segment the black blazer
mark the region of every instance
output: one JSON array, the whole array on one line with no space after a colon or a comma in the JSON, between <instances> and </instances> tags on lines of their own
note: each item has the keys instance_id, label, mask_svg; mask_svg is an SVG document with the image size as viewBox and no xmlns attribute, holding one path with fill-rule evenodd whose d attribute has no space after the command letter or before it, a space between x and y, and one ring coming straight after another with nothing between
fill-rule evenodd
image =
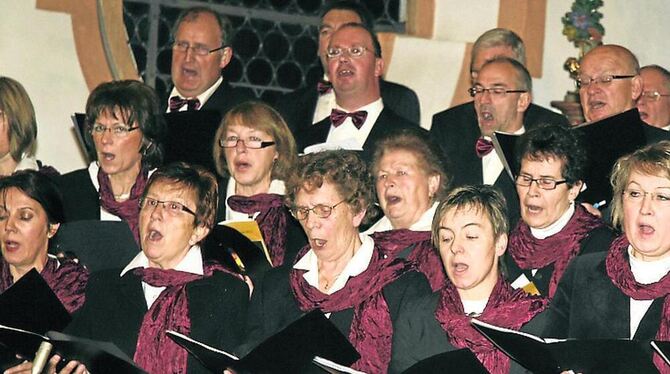
<instances>
[{"instance_id":1,"label":"black blazer","mask_svg":"<svg viewBox=\"0 0 670 374\"><path fill-rule=\"evenodd\" d=\"M293 266L288 264L268 271L260 284L256 284L250 304L247 320L245 344L239 350L244 353L248 352L260 343L303 315L295 300L289 282L289 274ZM393 282L384 287L382 291L389 308L392 322L395 324L401 306L417 295L427 295L431 292L430 287L426 279L422 274L415 272L408 272ZM342 333L345 337L349 337L349 332L353 317L353 308L331 313L330 320ZM322 372L313 368L315 372ZM311 372L307 368L305 372Z\"/></svg>"},{"instance_id":2,"label":"black blazer","mask_svg":"<svg viewBox=\"0 0 670 374\"><path fill-rule=\"evenodd\" d=\"M389 132L405 128L415 128L419 126L401 117L385 106L373 126L363 146L363 151L361 156L365 162L370 162L374 153L374 146L376 142L385 136ZM299 152L303 152L305 147L312 145L326 142L331 126L331 122L329 118L325 119L317 123L306 128L296 136L297 147Z\"/></svg>"},{"instance_id":3,"label":"black blazer","mask_svg":"<svg viewBox=\"0 0 670 374\"><path fill-rule=\"evenodd\" d=\"M278 98L275 107L279 111L294 135L309 127L312 123L319 95L315 84L313 84L286 94ZM420 123L420 106L418 98L415 92L406 86L391 82L386 81L382 79L380 82L380 92L384 106L390 108L401 117L411 122L418 124Z\"/></svg>"},{"instance_id":4,"label":"black blazer","mask_svg":"<svg viewBox=\"0 0 670 374\"><path fill-rule=\"evenodd\" d=\"M62 194L65 222L69 222L83 220L100 220L100 199L99 194L92 182L87 168L73 171L58 177L55 180Z\"/></svg>"},{"instance_id":5,"label":"black blazer","mask_svg":"<svg viewBox=\"0 0 670 374\"><path fill-rule=\"evenodd\" d=\"M440 291L432 294L417 298L410 303L404 303L394 329L392 359L389 373L401 373L420 361L438 354L458 349L451 344L447 335L436 318L434 314L440 299ZM540 336L546 322L546 312L542 312L536 316L522 327L522 331ZM513 361L511 363L510 373L525 373L525 369Z\"/></svg>"},{"instance_id":6,"label":"black blazer","mask_svg":"<svg viewBox=\"0 0 670 374\"><path fill-rule=\"evenodd\" d=\"M533 276L532 269L521 269L510 255L509 250L505 252L503 259L504 267L504 274L508 282L512 283L523 274L530 281L534 283L541 295L548 297L549 289L549 283L553 274L554 268L554 263L550 264L540 269ZM607 251L610 244L616 235L613 229L607 226L603 226L593 230L582 240L578 256L596 252ZM576 256L571 262L575 262Z\"/></svg>"},{"instance_id":7,"label":"black blazer","mask_svg":"<svg viewBox=\"0 0 670 374\"><path fill-rule=\"evenodd\" d=\"M76 313L66 332L73 335L93 339L112 342L131 358L134 356L140 327L144 316L148 310L144 296L140 279L130 271L119 278L120 268L93 274L89 281L86 292L86 302L80 311ZM243 324L247 309L249 296L248 288L243 282L226 273L215 272L211 277L195 281L186 286L189 314L191 321L191 331L189 335L198 340L230 352L239 344L242 338ZM189 355L187 365L188 373L209 373L194 356Z\"/></svg>"},{"instance_id":8,"label":"black blazer","mask_svg":"<svg viewBox=\"0 0 670 374\"><path fill-rule=\"evenodd\" d=\"M570 338L617 338L630 339L630 298L617 288L608 276L605 265L606 252L599 252L577 257L568 268L560 283L548 312L548 324L543 335L547 337ZM633 338L639 340L648 342L655 337L660 324L664 298L659 298L654 300L644 316ZM651 346L647 345L651 356Z\"/></svg>"},{"instance_id":9,"label":"black blazer","mask_svg":"<svg viewBox=\"0 0 670 374\"><path fill-rule=\"evenodd\" d=\"M473 101L437 113L433 116L432 125L430 132L432 137L442 150L444 160L452 172L454 186L483 184L483 171L481 159L476 155L475 148L476 140L481 136ZM513 228L520 216L519 200L514 183L504 170L503 170L494 184L503 194L507 201L510 223ZM524 126L527 131L538 124L547 122L568 125L567 119L561 115L531 103L524 115Z\"/></svg>"}]
</instances>

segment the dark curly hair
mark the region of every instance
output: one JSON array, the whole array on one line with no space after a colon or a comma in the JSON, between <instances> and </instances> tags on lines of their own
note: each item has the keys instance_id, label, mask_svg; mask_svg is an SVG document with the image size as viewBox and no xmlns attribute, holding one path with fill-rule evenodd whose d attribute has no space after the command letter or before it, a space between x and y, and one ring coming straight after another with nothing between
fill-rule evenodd
<instances>
[{"instance_id":1,"label":"dark curly hair","mask_svg":"<svg viewBox=\"0 0 670 374\"><path fill-rule=\"evenodd\" d=\"M366 165L356 152L344 150L331 150L304 155L298 159L298 163L295 169L286 182L286 204L290 207L294 206L297 193L302 189L309 191L319 188L327 181L333 185L339 194L348 204L356 215L365 209L366 215L363 222L368 222L371 214L371 206L374 199L372 188L373 181Z\"/></svg>"},{"instance_id":2,"label":"dark curly hair","mask_svg":"<svg viewBox=\"0 0 670 374\"><path fill-rule=\"evenodd\" d=\"M522 135L517 144L516 149L517 161L521 166L521 160L526 159L534 161L541 161L551 158L562 160L563 164L561 172L562 176L567 182L568 187L573 187L578 181L584 181L587 164L587 157L583 140L580 133L564 125L550 124L540 124Z\"/></svg>"}]
</instances>

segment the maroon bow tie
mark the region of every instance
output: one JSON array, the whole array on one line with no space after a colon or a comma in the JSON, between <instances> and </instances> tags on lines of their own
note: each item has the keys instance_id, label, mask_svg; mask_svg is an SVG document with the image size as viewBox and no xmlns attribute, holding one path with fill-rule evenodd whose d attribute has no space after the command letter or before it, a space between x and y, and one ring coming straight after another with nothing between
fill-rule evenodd
<instances>
[{"instance_id":1,"label":"maroon bow tie","mask_svg":"<svg viewBox=\"0 0 670 374\"><path fill-rule=\"evenodd\" d=\"M492 142L481 137L477 139L476 144L476 148L475 148L477 156L480 158L482 158L488 154L492 151L494 147Z\"/></svg>"},{"instance_id":2,"label":"maroon bow tie","mask_svg":"<svg viewBox=\"0 0 670 374\"><path fill-rule=\"evenodd\" d=\"M322 80L317 83L317 90L320 96L321 95L326 94L332 90L332 84L330 81Z\"/></svg>"},{"instance_id":3,"label":"maroon bow tie","mask_svg":"<svg viewBox=\"0 0 670 374\"><path fill-rule=\"evenodd\" d=\"M178 111L185 105L187 105L187 110L189 111L198 110L200 107L200 102L198 98L192 99L185 99L179 96L174 96L169 99L169 106L170 112Z\"/></svg>"},{"instance_id":4,"label":"maroon bow tie","mask_svg":"<svg viewBox=\"0 0 670 374\"><path fill-rule=\"evenodd\" d=\"M330 118L331 122L334 127L338 127L344 122L347 117L351 117L352 122L357 129L360 129L365 122L367 115L367 111L358 111L349 113L336 109L331 110Z\"/></svg>"}]
</instances>

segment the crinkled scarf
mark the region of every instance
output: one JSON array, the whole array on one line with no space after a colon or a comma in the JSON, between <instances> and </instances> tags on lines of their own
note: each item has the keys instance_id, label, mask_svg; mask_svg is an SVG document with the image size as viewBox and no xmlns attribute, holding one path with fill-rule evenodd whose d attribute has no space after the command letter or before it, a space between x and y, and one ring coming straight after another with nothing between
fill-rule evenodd
<instances>
[{"instance_id":1,"label":"crinkled scarf","mask_svg":"<svg viewBox=\"0 0 670 374\"><path fill-rule=\"evenodd\" d=\"M471 350L488 370L493 374L508 374L510 367L510 359L470 325L470 317L465 314L460 296L456 287L449 281L446 286L440 291L440 298L435 313L435 317L448 336L450 343L459 348L467 348ZM494 325L517 330L546 308L549 299L538 296L531 296L521 289L515 290L501 277L499 277L483 312L477 319Z\"/></svg>"},{"instance_id":2,"label":"crinkled scarf","mask_svg":"<svg viewBox=\"0 0 670 374\"><path fill-rule=\"evenodd\" d=\"M581 241L589 235L591 231L604 225L601 219L589 213L580 205L576 205L574 213L564 228L559 232L544 239L538 239L533 236L528 225L521 220L510 236L507 250L520 268L525 269L540 269L553 263L554 269L549 284L549 297L552 298L556 290L558 283L571 260L578 255L581 248Z\"/></svg>"},{"instance_id":3,"label":"crinkled scarf","mask_svg":"<svg viewBox=\"0 0 670 374\"><path fill-rule=\"evenodd\" d=\"M617 288L623 292L626 296L638 300L651 300L663 297L664 299L662 314L659 327L655 338L662 341L666 341L670 340L670 300L667 296L670 292L670 273L666 274L657 282L649 284L641 284L636 281L632 272L628 258L627 251L629 244L625 234L613 240L606 258L606 270L609 277ZM654 363L661 373L666 374L670 373L670 368L658 354L654 353Z\"/></svg>"},{"instance_id":4,"label":"crinkled scarf","mask_svg":"<svg viewBox=\"0 0 670 374\"><path fill-rule=\"evenodd\" d=\"M147 183L148 175L148 170L143 168L138 175L127 200L120 202L115 199L108 175L100 167L97 177L99 185L100 205L108 212L119 217L123 220L127 222L136 241L139 245L139 200L143 193Z\"/></svg>"},{"instance_id":5,"label":"crinkled scarf","mask_svg":"<svg viewBox=\"0 0 670 374\"><path fill-rule=\"evenodd\" d=\"M354 277L349 278L344 288L329 295L325 294L308 284L304 277L305 270L292 269L290 275L290 283L294 296L301 311L305 312L318 309L325 313L338 312L347 309L354 308L354 314L349 333L349 340L362 357L351 367L369 373L386 373L390 362L392 337L393 330L388 305L382 294L382 289L405 273L413 268L408 262L400 259L384 258L377 247L368 267L364 272ZM302 248L296 259L302 258L310 249L309 245Z\"/></svg>"}]
</instances>

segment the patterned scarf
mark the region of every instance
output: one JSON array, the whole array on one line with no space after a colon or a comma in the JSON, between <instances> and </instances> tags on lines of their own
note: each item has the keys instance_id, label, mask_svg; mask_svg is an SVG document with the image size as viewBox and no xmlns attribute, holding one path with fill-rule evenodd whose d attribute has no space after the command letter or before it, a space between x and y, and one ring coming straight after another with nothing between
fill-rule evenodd
<instances>
[{"instance_id":1,"label":"patterned scarf","mask_svg":"<svg viewBox=\"0 0 670 374\"><path fill-rule=\"evenodd\" d=\"M190 333L191 324L190 320L186 287L191 282L212 276L215 271L230 272L218 264L205 264L204 269L204 275L201 275L169 269L165 270L156 268L136 268L132 272L139 277L141 281L155 287L166 287L144 316L140 329L133 361L150 374L177 373L186 373L188 353L165 334L165 330L173 330L186 335Z\"/></svg>"},{"instance_id":2,"label":"patterned scarf","mask_svg":"<svg viewBox=\"0 0 670 374\"><path fill-rule=\"evenodd\" d=\"M378 246L384 255L391 257L395 257L401 252L410 246L414 246L410 254L408 255L407 260L416 266L420 272L426 276L431 286L432 291L436 291L444 287L447 278L440 258L431 241L431 232L427 231L414 231L406 229L396 229L382 232L376 232L370 235Z\"/></svg>"},{"instance_id":3,"label":"patterned scarf","mask_svg":"<svg viewBox=\"0 0 670 374\"><path fill-rule=\"evenodd\" d=\"M89 276L89 272L81 265L71 260L65 260L59 265L59 261L49 256L47 261L40 274L64 306L69 313L75 312L84 304L85 298L85 289ZM8 288L14 283L9 267L9 264L2 259L0 267L0 294Z\"/></svg>"},{"instance_id":4,"label":"patterned scarf","mask_svg":"<svg viewBox=\"0 0 670 374\"><path fill-rule=\"evenodd\" d=\"M237 195L231 196L227 199L228 204L230 208L236 211L248 214L253 214L260 211L255 220L258 224L269 252L274 267L282 265L284 261L285 250L287 231L288 212L283 203L283 196L276 194L258 194L250 197L246 197Z\"/></svg>"},{"instance_id":5,"label":"patterned scarf","mask_svg":"<svg viewBox=\"0 0 670 374\"><path fill-rule=\"evenodd\" d=\"M591 231L605 225L601 219L591 214L581 205L576 205L574 213L564 228L559 232L544 239L538 239L533 236L528 225L521 220L510 236L507 250L521 269L540 269L553 263L554 269L549 285L549 298L552 298L556 290L558 283L571 260L578 255L581 248L581 241L589 235Z\"/></svg>"},{"instance_id":6,"label":"patterned scarf","mask_svg":"<svg viewBox=\"0 0 670 374\"><path fill-rule=\"evenodd\" d=\"M344 288L329 295L325 294L308 284L304 277L305 270L292 269L290 275L290 284L295 298L301 311L306 312L319 308L324 314L354 308L354 314L349 333L349 340L362 357L351 367L355 369L370 373L383 373L387 372L391 356L391 346L393 329L389 309L381 290L387 285L397 279L413 267L402 259L384 259L379 249L375 247L375 252L366 270L357 276L349 278ZM298 254L297 259L301 258L309 251L309 246L305 246Z\"/></svg>"},{"instance_id":7,"label":"patterned scarf","mask_svg":"<svg viewBox=\"0 0 670 374\"><path fill-rule=\"evenodd\" d=\"M146 186L148 175L148 170L143 168L137 176L135 183L131 189L129 199L119 203L115 198L108 175L100 167L97 177L100 188L99 191L101 207L110 213L119 217L123 220L127 222L134 236L137 243L139 244L139 200Z\"/></svg>"},{"instance_id":8,"label":"patterned scarf","mask_svg":"<svg viewBox=\"0 0 670 374\"><path fill-rule=\"evenodd\" d=\"M625 234L615 239L610 246L606 259L606 270L609 277L617 288L630 298L638 300L651 300L663 297L664 299L661 321L655 339L657 340L666 341L670 340L670 298L666 296L670 293L670 273L666 274L657 282L649 284L641 284L636 281L632 272L628 258L627 251L629 244ZM654 353L653 362L662 374L666 374L670 373L670 368L658 354Z\"/></svg>"},{"instance_id":9,"label":"patterned scarf","mask_svg":"<svg viewBox=\"0 0 670 374\"><path fill-rule=\"evenodd\" d=\"M509 372L510 366L509 358L470 325L470 317L465 314L460 296L456 288L450 281L446 286L440 292L440 298L435 313L435 317L448 336L449 341L457 348L469 348L492 374L505 374ZM483 312L477 319L498 326L518 330L535 316L546 308L548 301L545 297L531 296L521 289L513 290L503 277L499 277Z\"/></svg>"}]
</instances>

